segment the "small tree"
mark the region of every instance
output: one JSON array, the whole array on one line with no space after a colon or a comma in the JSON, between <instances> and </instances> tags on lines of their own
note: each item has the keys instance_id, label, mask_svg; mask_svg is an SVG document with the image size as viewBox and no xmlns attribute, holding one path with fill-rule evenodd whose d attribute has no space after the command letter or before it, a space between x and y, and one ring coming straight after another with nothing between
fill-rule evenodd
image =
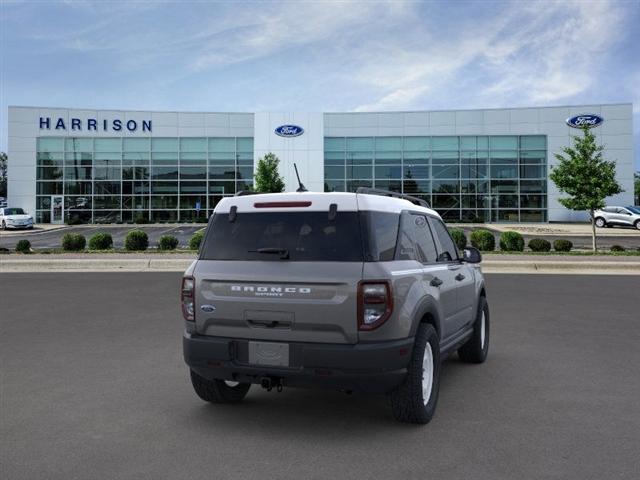
<instances>
[{"instance_id":1,"label":"small tree","mask_svg":"<svg viewBox=\"0 0 640 480\"><path fill-rule=\"evenodd\" d=\"M262 193L276 193L283 192L285 187L284 181L278 172L279 159L274 153L266 153L258 162L255 177L255 191Z\"/></svg>"},{"instance_id":2,"label":"small tree","mask_svg":"<svg viewBox=\"0 0 640 480\"><path fill-rule=\"evenodd\" d=\"M640 205L640 172L635 172L634 175L634 199L635 205Z\"/></svg>"},{"instance_id":3,"label":"small tree","mask_svg":"<svg viewBox=\"0 0 640 480\"><path fill-rule=\"evenodd\" d=\"M0 197L7 197L7 168L8 158L6 152L0 152Z\"/></svg>"},{"instance_id":4,"label":"small tree","mask_svg":"<svg viewBox=\"0 0 640 480\"><path fill-rule=\"evenodd\" d=\"M561 192L569 196L558 200L565 207L572 210L589 212L592 229L592 245L593 251L597 251L594 211L605 206L605 198L623 192L622 188L617 182L615 176L615 162L604 160L602 156L603 146L596 144L595 137L588 128L583 128L584 137L577 136L573 137L575 147L567 147L562 150L565 155L554 154L559 163L551 171L549 176Z\"/></svg>"}]
</instances>

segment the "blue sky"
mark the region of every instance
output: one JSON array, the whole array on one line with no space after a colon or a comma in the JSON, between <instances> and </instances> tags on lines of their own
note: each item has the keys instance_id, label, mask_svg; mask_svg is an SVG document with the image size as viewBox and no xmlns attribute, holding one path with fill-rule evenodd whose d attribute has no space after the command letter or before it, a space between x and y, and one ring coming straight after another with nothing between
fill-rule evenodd
<instances>
[{"instance_id":1,"label":"blue sky","mask_svg":"<svg viewBox=\"0 0 640 480\"><path fill-rule=\"evenodd\" d=\"M609 1L505 2L327 1L249 2L43 1L0 0L0 81L0 150L6 150L6 117L8 104L125 109L216 111L343 111L437 109L558 105L589 103L634 102L635 164L640 167L640 1Z\"/></svg>"}]
</instances>

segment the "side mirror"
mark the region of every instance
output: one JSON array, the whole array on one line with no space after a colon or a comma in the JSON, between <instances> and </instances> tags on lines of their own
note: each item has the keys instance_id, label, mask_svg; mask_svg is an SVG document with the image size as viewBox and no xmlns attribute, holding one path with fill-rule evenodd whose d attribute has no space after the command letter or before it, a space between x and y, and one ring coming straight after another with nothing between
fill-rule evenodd
<instances>
[{"instance_id":1,"label":"side mirror","mask_svg":"<svg viewBox=\"0 0 640 480\"><path fill-rule=\"evenodd\" d=\"M468 263L472 263L474 264L482 262L482 256L479 250L474 247L466 247L463 251L463 261Z\"/></svg>"}]
</instances>

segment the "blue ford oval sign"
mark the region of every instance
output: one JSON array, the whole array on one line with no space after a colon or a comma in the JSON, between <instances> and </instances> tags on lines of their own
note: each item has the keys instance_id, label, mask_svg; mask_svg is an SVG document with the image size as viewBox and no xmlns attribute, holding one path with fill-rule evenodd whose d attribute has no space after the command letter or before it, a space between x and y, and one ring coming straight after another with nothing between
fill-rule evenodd
<instances>
[{"instance_id":1,"label":"blue ford oval sign","mask_svg":"<svg viewBox=\"0 0 640 480\"><path fill-rule=\"evenodd\" d=\"M592 128L600 125L604 120L601 116L594 114L582 114L571 117L566 120L566 123L570 126L574 128Z\"/></svg>"},{"instance_id":2,"label":"blue ford oval sign","mask_svg":"<svg viewBox=\"0 0 640 480\"><path fill-rule=\"evenodd\" d=\"M305 132L303 128L295 125L283 125L276 128L275 131L276 134L282 137L296 137L301 135Z\"/></svg>"}]
</instances>

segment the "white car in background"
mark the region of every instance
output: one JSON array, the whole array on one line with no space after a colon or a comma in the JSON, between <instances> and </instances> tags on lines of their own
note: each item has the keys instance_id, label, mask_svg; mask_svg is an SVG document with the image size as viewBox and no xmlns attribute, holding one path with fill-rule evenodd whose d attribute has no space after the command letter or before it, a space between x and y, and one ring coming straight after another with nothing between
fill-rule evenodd
<instances>
[{"instance_id":1,"label":"white car in background","mask_svg":"<svg viewBox=\"0 0 640 480\"><path fill-rule=\"evenodd\" d=\"M29 229L33 228L34 222L33 217L25 212L22 208L15 208L5 207L0 209L0 229L5 230L8 228L24 228Z\"/></svg>"},{"instance_id":2,"label":"white car in background","mask_svg":"<svg viewBox=\"0 0 640 480\"><path fill-rule=\"evenodd\" d=\"M635 227L636 229L640 230L640 207L634 206L621 207L619 206L608 206L594 212L595 225L600 228L604 227L621 226Z\"/></svg>"}]
</instances>

